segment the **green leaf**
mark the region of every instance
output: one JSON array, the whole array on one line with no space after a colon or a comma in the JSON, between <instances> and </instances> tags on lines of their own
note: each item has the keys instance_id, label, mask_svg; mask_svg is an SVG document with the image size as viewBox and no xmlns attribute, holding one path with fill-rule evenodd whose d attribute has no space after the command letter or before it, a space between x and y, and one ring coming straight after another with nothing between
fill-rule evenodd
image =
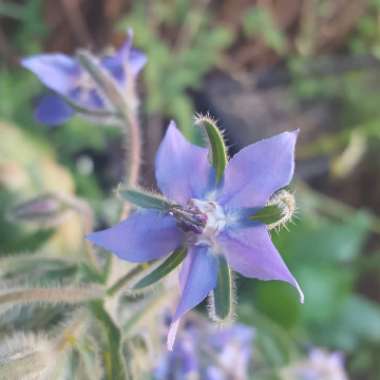
<instances>
[{"instance_id":1,"label":"green leaf","mask_svg":"<svg viewBox=\"0 0 380 380\"><path fill-rule=\"evenodd\" d=\"M343 304L339 311L334 317L329 319L329 323L325 325L324 329L319 329L316 333L317 344L336 347L339 349L352 353L360 349L364 343L377 344L380 342L380 309L379 305L362 296L353 294Z\"/></svg>"},{"instance_id":2,"label":"green leaf","mask_svg":"<svg viewBox=\"0 0 380 380\"><path fill-rule=\"evenodd\" d=\"M257 310L269 317L279 325L286 329L289 329L296 325L299 321L302 307L297 296L297 294L294 288L282 282L276 281L262 281L255 283L255 288L250 284L248 285L245 293L241 298L247 297L254 292L255 305Z\"/></svg>"},{"instance_id":3,"label":"green leaf","mask_svg":"<svg viewBox=\"0 0 380 380\"><path fill-rule=\"evenodd\" d=\"M133 288L136 289L140 289L151 285L155 283L160 280L175 269L182 262L186 256L187 252L187 248L182 247L177 249L160 265L150 273L139 281Z\"/></svg>"},{"instance_id":4,"label":"green leaf","mask_svg":"<svg viewBox=\"0 0 380 380\"><path fill-rule=\"evenodd\" d=\"M213 312L212 318L218 321L223 321L231 317L233 310L233 281L231 271L224 256L218 256L218 264L219 268L218 270L217 285L213 292L212 302Z\"/></svg>"},{"instance_id":5,"label":"green leaf","mask_svg":"<svg viewBox=\"0 0 380 380\"><path fill-rule=\"evenodd\" d=\"M131 203L137 206L142 208L153 209L157 209L163 211L167 211L173 204L161 196L156 194L141 190L137 189L127 189L125 190L120 190L119 193L122 198Z\"/></svg>"},{"instance_id":6,"label":"green leaf","mask_svg":"<svg viewBox=\"0 0 380 380\"><path fill-rule=\"evenodd\" d=\"M228 161L227 150L221 131L218 129L214 120L207 116L199 116L196 120L196 125L200 125L205 129L210 145L211 150L210 151L211 154L210 161L216 172L216 181L218 182L222 179L224 172L226 166Z\"/></svg>"},{"instance_id":7,"label":"green leaf","mask_svg":"<svg viewBox=\"0 0 380 380\"><path fill-rule=\"evenodd\" d=\"M265 224L273 224L277 222L283 218L283 216L282 209L277 205L270 205L261 209L252 216L249 217L250 220L255 221L259 221Z\"/></svg>"}]
</instances>

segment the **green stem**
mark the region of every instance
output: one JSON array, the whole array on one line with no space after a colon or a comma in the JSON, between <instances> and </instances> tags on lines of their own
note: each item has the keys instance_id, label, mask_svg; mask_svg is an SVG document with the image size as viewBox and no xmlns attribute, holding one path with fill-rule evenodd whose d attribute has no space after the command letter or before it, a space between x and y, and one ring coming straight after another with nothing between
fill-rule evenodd
<instances>
[{"instance_id":1,"label":"green stem","mask_svg":"<svg viewBox=\"0 0 380 380\"><path fill-rule=\"evenodd\" d=\"M121 335L120 331L104 308L102 301L95 301L90 304L90 308L98 321L100 322L104 329L107 337L109 350L103 351L103 357L105 368L106 378L110 380L126 380L126 371L121 351Z\"/></svg>"},{"instance_id":2,"label":"green stem","mask_svg":"<svg viewBox=\"0 0 380 380\"><path fill-rule=\"evenodd\" d=\"M111 297L117 293L117 292L123 288L145 270L149 268L154 262L153 261L146 263L138 265L137 265L132 269L120 278L106 291L106 295Z\"/></svg>"}]
</instances>

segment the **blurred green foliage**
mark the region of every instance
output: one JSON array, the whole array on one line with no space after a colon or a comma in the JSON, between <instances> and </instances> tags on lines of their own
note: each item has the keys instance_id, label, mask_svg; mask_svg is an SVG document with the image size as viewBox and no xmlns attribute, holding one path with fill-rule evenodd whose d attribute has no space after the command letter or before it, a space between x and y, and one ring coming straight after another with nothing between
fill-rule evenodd
<instances>
[{"instance_id":1,"label":"blurred green foliage","mask_svg":"<svg viewBox=\"0 0 380 380\"><path fill-rule=\"evenodd\" d=\"M286 40L284 35L278 28L270 13L267 10L256 7L252 7L244 16L242 24L243 24L243 30L247 37L255 38L258 37L263 39L267 46L275 51L280 54L285 52L286 46Z\"/></svg>"},{"instance_id":2,"label":"blurred green foliage","mask_svg":"<svg viewBox=\"0 0 380 380\"><path fill-rule=\"evenodd\" d=\"M131 26L134 30L136 45L146 52L148 57L148 63L144 71L144 75L147 93L146 104L148 114L157 114L177 120L179 126L188 138L194 138L192 126L194 107L188 94L189 90L199 88L203 77L220 59L221 52L229 46L233 39L233 35L228 29L213 25L212 13L200 2L178 0L170 1L145 1L133 2L132 10L119 24L119 28L124 29Z\"/></svg>"}]
</instances>

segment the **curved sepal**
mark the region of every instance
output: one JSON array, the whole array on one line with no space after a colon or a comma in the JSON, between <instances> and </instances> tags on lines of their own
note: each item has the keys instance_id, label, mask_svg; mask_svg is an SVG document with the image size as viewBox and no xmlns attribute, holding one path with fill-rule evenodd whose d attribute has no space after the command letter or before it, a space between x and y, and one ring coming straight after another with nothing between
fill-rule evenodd
<instances>
[{"instance_id":1,"label":"curved sepal","mask_svg":"<svg viewBox=\"0 0 380 380\"><path fill-rule=\"evenodd\" d=\"M135 284L133 288L136 289L141 289L149 286L159 281L163 278L170 273L182 263L186 256L187 252L187 248L183 247L177 249L161 264L150 273L144 277Z\"/></svg>"},{"instance_id":2,"label":"curved sepal","mask_svg":"<svg viewBox=\"0 0 380 380\"><path fill-rule=\"evenodd\" d=\"M223 176L225 167L226 167L228 160L227 150L222 133L218 128L215 121L211 117L207 116L200 115L195 118L195 124L201 126L205 131L210 145L209 158L211 163L215 170L216 182L219 183Z\"/></svg>"},{"instance_id":3,"label":"curved sepal","mask_svg":"<svg viewBox=\"0 0 380 380\"><path fill-rule=\"evenodd\" d=\"M214 321L219 322L223 322L230 319L233 315L234 299L234 287L232 274L227 262L224 256L221 255L217 257L218 261L218 269L217 284L215 288L211 294L210 301L210 316Z\"/></svg>"}]
</instances>

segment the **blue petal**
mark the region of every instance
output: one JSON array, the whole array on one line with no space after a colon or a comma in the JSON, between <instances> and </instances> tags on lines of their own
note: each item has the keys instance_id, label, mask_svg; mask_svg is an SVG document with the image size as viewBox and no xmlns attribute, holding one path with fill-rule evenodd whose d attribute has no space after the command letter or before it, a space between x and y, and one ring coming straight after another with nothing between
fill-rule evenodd
<instances>
[{"instance_id":1,"label":"blue petal","mask_svg":"<svg viewBox=\"0 0 380 380\"><path fill-rule=\"evenodd\" d=\"M122 60L117 56L106 56L108 57L104 57L101 61L101 65L107 70L108 70L118 83L120 84L124 83L126 79L124 65Z\"/></svg>"},{"instance_id":2,"label":"blue petal","mask_svg":"<svg viewBox=\"0 0 380 380\"><path fill-rule=\"evenodd\" d=\"M119 50L117 51L115 55L102 58L101 64L113 75L113 77L121 84L125 83L127 79L126 76L127 72L133 74L131 75L135 77L139 73L146 63L147 61L146 55L139 50L132 47L132 33L130 32L126 40Z\"/></svg>"},{"instance_id":3,"label":"blue petal","mask_svg":"<svg viewBox=\"0 0 380 380\"><path fill-rule=\"evenodd\" d=\"M243 276L256 278L262 280L278 280L287 282L297 289L299 293L301 303L303 303L304 295L298 283L289 270L283 260L281 256L272 242L269 234L265 225L257 224L256 226L248 228L224 230L217 238L219 243L223 250L229 264L234 270L242 274Z\"/></svg>"},{"instance_id":4,"label":"blue petal","mask_svg":"<svg viewBox=\"0 0 380 380\"><path fill-rule=\"evenodd\" d=\"M173 321L177 320L183 316L187 312L203 301L211 291L215 288L217 279L218 265L216 257L210 252L210 248L206 246L193 246L190 250L186 259L187 263L184 263L184 267L186 274L183 278L184 282L183 283L181 298L176 310Z\"/></svg>"},{"instance_id":5,"label":"blue petal","mask_svg":"<svg viewBox=\"0 0 380 380\"><path fill-rule=\"evenodd\" d=\"M263 207L274 192L283 187L289 184L293 176L294 168L294 153L298 130L291 132L285 132L248 146L240 151L231 159L226 168L224 178L224 186L218 201L227 208L252 207Z\"/></svg>"},{"instance_id":6,"label":"blue petal","mask_svg":"<svg viewBox=\"0 0 380 380\"><path fill-rule=\"evenodd\" d=\"M130 69L133 75L137 75L140 72L147 62L147 58L145 54L141 51L135 48L132 48L130 52L128 59Z\"/></svg>"},{"instance_id":7,"label":"blue petal","mask_svg":"<svg viewBox=\"0 0 380 380\"><path fill-rule=\"evenodd\" d=\"M184 204L191 198L202 198L209 187L210 178L212 174L212 169L208 159L208 150L189 143L179 131L176 127L174 122L171 122L164 138L159 148L156 158L156 178L158 185L161 190L168 198Z\"/></svg>"},{"instance_id":8,"label":"blue petal","mask_svg":"<svg viewBox=\"0 0 380 380\"><path fill-rule=\"evenodd\" d=\"M217 280L218 263L214 255L210 252L209 247L203 246L193 246L189 252L184 265L184 273L180 276L182 284L181 283L182 292L181 297L172 321L171 330L176 329L179 319L187 312L203 301L211 291L215 288ZM173 346L175 334L169 332L168 343L170 349Z\"/></svg>"},{"instance_id":9,"label":"blue petal","mask_svg":"<svg viewBox=\"0 0 380 380\"><path fill-rule=\"evenodd\" d=\"M99 246L114 253L122 259L129 261L138 263L160 258L168 254L179 246L183 239L183 234L177 227L174 219L154 211L148 211L146 212L136 212L120 223L108 229L90 234L87 239Z\"/></svg>"},{"instance_id":10,"label":"blue petal","mask_svg":"<svg viewBox=\"0 0 380 380\"><path fill-rule=\"evenodd\" d=\"M68 93L68 98L79 106L89 110L93 110L104 109L105 105L104 101L96 89L91 89L85 88L77 87Z\"/></svg>"},{"instance_id":11,"label":"blue petal","mask_svg":"<svg viewBox=\"0 0 380 380\"><path fill-rule=\"evenodd\" d=\"M71 89L76 85L76 82L80 73L80 68L76 60L63 54L55 53L57 54L45 54L37 55L22 59L21 64L35 74L45 86L61 94L66 96Z\"/></svg>"},{"instance_id":12,"label":"blue petal","mask_svg":"<svg viewBox=\"0 0 380 380\"><path fill-rule=\"evenodd\" d=\"M128 68L134 76L138 74L147 62L147 58L145 54L141 51L137 49L132 47L133 38L133 34L132 30L128 30L128 35L124 43L115 56L124 64L128 63Z\"/></svg>"},{"instance_id":13,"label":"blue petal","mask_svg":"<svg viewBox=\"0 0 380 380\"><path fill-rule=\"evenodd\" d=\"M40 123L53 126L62 124L74 115L74 110L59 96L54 94L50 94L42 97L35 111L34 116Z\"/></svg>"}]
</instances>

